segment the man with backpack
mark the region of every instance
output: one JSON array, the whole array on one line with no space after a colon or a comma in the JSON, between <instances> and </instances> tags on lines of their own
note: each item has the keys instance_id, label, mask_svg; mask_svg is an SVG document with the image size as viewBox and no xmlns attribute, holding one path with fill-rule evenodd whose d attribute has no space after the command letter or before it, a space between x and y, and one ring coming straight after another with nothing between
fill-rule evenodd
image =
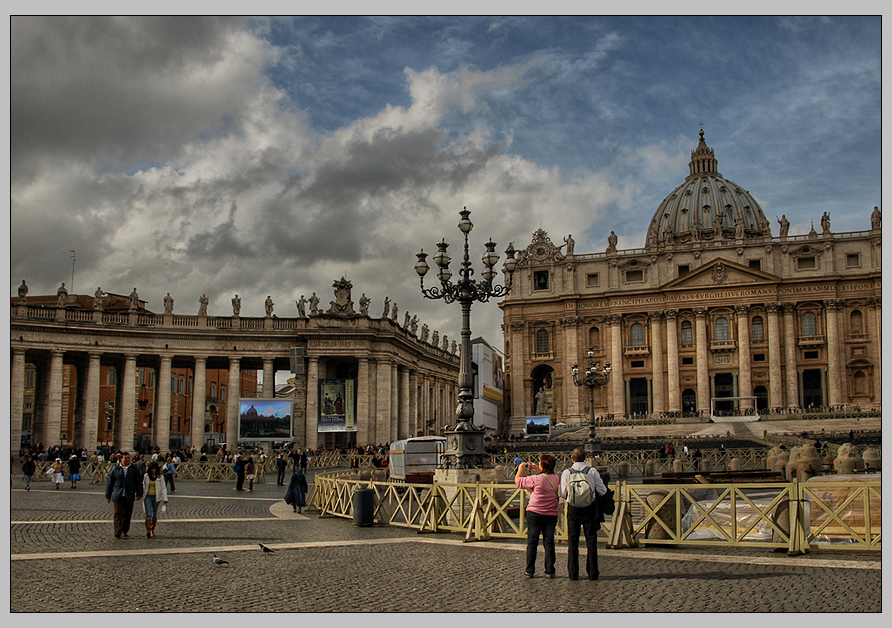
<instances>
[{"instance_id":1,"label":"man with backpack","mask_svg":"<svg viewBox=\"0 0 892 628\"><path fill-rule=\"evenodd\" d=\"M584 532L587 550L586 569L589 580L597 580L599 576L597 557L597 533L600 527L600 522L596 502L596 495L606 495L607 489L596 468L585 465L586 452L581 448L577 448L571 453L572 467L564 470L561 476L560 494L568 503L567 519L568 541L568 572L570 580L578 580L579 572L579 547L580 526Z\"/></svg>"}]
</instances>

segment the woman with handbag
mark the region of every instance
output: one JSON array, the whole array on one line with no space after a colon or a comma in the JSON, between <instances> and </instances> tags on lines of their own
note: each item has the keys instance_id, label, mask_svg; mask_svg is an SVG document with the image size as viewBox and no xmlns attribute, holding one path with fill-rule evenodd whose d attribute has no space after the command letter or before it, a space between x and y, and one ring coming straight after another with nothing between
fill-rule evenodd
<instances>
[{"instance_id":1,"label":"woman with handbag","mask_svg":"<svg viewBox=\"0 0 892 628\"><path fill-rule=\"evenodd\" d=\"M145 515L146 537L151 538L155 537L155 529L159 512L166 512L166 506L168 502L168 496L166 482L162 477L158 463L153 461L148 465L146 473L143 477L143 503Z\"/></svg>"},{"instance_id":2,"label":"woman with handbag","mask_svg":"<svg viewBox=\"0 0 892 628\"><path fill-rule=\"evenodd\" d=\"M518 465L515 481L516 487L532 491L526 510L527 532L526 563L525 577L530 578L534 577L539 538L541 533L545 557L545 578L554 578L556 573L555 562L555 531L559 512L560 478L554 474L556 459L552 454L542 454L538 465L534 463L522 463ZM536 475L525 475L528 470L535 471Z\"/></svg>"}]
</instances>

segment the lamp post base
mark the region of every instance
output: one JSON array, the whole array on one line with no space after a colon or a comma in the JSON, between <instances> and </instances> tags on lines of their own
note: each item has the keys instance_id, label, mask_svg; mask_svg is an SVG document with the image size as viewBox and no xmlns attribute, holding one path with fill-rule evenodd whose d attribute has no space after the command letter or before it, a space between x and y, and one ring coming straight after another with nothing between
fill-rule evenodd
<instances>
[{"instance_id":1,"label":"lamp post base","mask_svg":"<svg viewBox=\"0 0 892 628\"><path fill-rule=\"evenodd\" d=\"M468 422L460 422L454 430L446 431L446 443L447 447L440 460L439 469L492 469L491 456L484 451L484 429L478 429Z\"/></svg>"}]
</instances>

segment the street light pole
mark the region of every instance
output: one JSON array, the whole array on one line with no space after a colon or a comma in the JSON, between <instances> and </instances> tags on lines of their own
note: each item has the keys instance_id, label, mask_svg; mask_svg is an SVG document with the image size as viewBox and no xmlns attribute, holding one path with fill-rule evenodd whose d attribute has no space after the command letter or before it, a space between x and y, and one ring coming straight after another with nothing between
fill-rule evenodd
<instances>
[{"instance_id":1,"label":"street light pole","mask_svg":"<svg viewBox=\"0 0 892 628\"><path fill-rule=\"evenodd\" d=\"M601 445L596 436L596 426L594 408L594 389L607 385L612 368L608 362L602 369L598 363L594 361L594 348L590 348L587 353L590 361L589 367L585 370L583 380L578 379L579 371L578 364L574 364L571 370L575 386L587 386L590 391L590 405L589 438L585 445L585 449L588 457L600 456L602 450Z\"/></svg>"},{"instance_id":2,"label":"street light pole","mask_svg":"<svg viewBox=\"0 0 892 628\"><path fill-rule=\"evenodd\" d=\"M499 258L495 250L496 244L490 241L485 244L486 250L482 259L484 266L482 281L472 280L474 272L470 262L468 236L473 227L469 217L470 212L466 207L460 212L461 218L458 226L464 237L464 250L459 277L455 282L451 281L452 273L449 267L451 259L447 252L448 244L444 239L437 245L438 251L433 258L439 269L437 275L441 287L424 288L424 278L429 269L423 249L417 256L415 269L420 278L421 291L424 297L431 299L442 299L447 303L460 302L462 310L462 319L458 401L456 411L457 422L453 430L447 430L447 448L441 459L441 467L447 469L488 468L492 466L483 449L483 429L476 428L472 421L474 413L473 400L473 376L471 368L471 339L470 316L471 304L476 301L486 302L492 297L499 298L507 295L510 290L513 273L517 265L513 245L509 244L503 268L506 277L505 286L493 285L492 281L496 275L494 268Z\"/></svg>"}]
</instances>

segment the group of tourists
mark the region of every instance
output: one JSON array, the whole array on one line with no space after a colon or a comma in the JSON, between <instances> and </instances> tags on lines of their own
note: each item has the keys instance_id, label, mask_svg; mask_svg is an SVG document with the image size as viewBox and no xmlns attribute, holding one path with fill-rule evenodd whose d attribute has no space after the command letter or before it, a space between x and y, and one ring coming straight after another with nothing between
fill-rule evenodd
<instances>
[{"instance_id":1,"label":"group of tourists","mask_svg":"<svg viewBox=\"0 0 892 628\"><path fill-rule=\"evenodd\" d=\"M541 454L538 463L519 463L515 477L515 486L531 491L526 511L527 529L526 564L524 575L527 579L535 577L537 553L540 535L543 541L546 578L554 578L556 574L555 531L558 519L560 499L564 498L568 503L567 519L568 533L568 575L570 580L579 580L579 544L580 530L584 533L587 551L586 562L586 573L589 580L597 580L599 576L597 553L597 534L604 517L598 506L598 497L606 494L608 489L596 468L585 465L586 452L581 448L576 448L571 455L572 465L559 476L555 474L556 457L551 454Z\"/></svg>"}]
</instances>

